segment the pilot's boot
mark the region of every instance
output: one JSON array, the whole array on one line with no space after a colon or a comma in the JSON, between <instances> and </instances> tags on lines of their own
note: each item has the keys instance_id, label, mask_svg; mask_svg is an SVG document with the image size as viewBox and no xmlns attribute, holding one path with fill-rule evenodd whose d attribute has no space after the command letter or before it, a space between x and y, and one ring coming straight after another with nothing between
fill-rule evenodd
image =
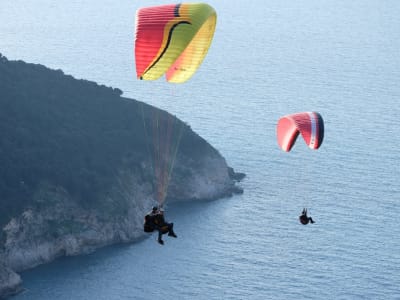
<instances>
[{"instance_id":1,"label":"pilot's boot","mask_svg":"<svg viewBox=\"0 0 400 300\"><path fill-rule=\"evenodd\" d=\"M173 236L171 237L177 238L177 235L172 231L171 230L168 234L168 236Z\"/></svg>"}]
</instances>

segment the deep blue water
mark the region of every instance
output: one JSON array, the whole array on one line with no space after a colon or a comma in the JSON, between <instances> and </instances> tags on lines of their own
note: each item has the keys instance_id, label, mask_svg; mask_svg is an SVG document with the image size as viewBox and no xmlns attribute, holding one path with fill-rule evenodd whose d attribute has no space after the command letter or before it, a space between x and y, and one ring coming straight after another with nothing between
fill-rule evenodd
<instances>
[{"instance_id":1,"label":"deep blue water","mask_svg":"<svg viewBox=\"0 0 400 300\"><path fill-rule=\"evenodd\" d=\"M223 0L208 1L218 12L217 30L207 57L194 77L185 84L172 86L164 81L144 82L135 79L133 52L135 11L138 7L166 3L170 1L154 1L2 0L0 7L0 51L8 58L43 64L79 78L84 78L124 90L124 95L162 107L175 114L216 147L236 170L248 174L242 185L245 191L243 195L211 202L168 205L167 217L175 222L178 239L167 239L164 248L158 245L153 237L134 244L109 247L90 255L63 259L21 274L27 291L14 299L155 299L300 299L400 299L400 185L400 150L400 107L400 1L346 0L255 1ZM282 152L276 144L275 125L280 116L298 111L319 111L325 120L325 141L318 151L309 150L300 138L290 154ZM315 225L301 226L297 216L306 205L315 221Z\"/></svg>"}]
</instances>

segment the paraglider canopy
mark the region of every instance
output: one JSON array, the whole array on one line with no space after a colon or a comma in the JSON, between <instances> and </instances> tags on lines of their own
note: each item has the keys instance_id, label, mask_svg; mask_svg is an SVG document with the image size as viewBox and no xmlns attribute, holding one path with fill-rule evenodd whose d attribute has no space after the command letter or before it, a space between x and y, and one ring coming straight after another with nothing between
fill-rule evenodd
<instances>
[{"instance_id":1,"label":"paraglider canopy","mask_svg":"<svg viewBox=\"0 0 400 300\"><path fill-rule=\"evenodd\" d=\"M284 116L279 119L277 126L277 140L280 147L283 151L289 152L295 143L297 138L299 134L301 134L308 147L315 150L319 148L323 142L324 134L324 123L322 118L320 114L316 112L302 112L300 113L296 113Z\"/></svg>"},{"instance_id":2,"label":"paraglider canopy","mask_svg":"<svg viewBox=\"0 0 400 300\"><path fill-rule=\"evenodd\" d=\"M168 82L179 83L187 81L197 70L206 55L212 41L216 24L216 13L214 9L207 4L201 3L183 3L181 4L173 4L148 7L139 9L136 16L136 29L135 50L136 70L138 78L144 80L155 80L165 74Z\"/></svg>"}]
</instances>

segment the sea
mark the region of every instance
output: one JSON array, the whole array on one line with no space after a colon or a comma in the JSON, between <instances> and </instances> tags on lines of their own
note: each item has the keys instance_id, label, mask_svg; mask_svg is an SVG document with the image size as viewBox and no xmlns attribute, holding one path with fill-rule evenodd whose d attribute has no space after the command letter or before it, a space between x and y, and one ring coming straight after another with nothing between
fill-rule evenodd
<instances>
[{"instance_id":1,"label":"sea","mask_svg":"<svg viewBox=\"0 0 400 300\"><path fill-rule=\"evenodd\" d=\"M9 59L42 64L78 78L121 89L124 96L148 103L169 111L188 124L220 152L234 169L247 175L239 184L244 190L244 194L207 202L167 203L166 218L175 224L177 239L165 237L165 246L158 245L155 235L133 243L106 247L88 255L63 258L21 273L25 291L11 299L22 300L214 299L400 299L400 2L396 0L207 0L217 13L217 25L213 41L204 62L190 80L183 84L171 84L162 79L155 81L136 80L134 49L136 10L142 7L172 3L168 1L86 0L0 0L0 52ZM306 111L319 111L325 122L325 138L319 150L310 150L300 136L290 153L282 151L277 144L276 125L279 118L288 114ZM316 223L302 226L297 218L305 206Z\"/></svg>"}]
</instances>

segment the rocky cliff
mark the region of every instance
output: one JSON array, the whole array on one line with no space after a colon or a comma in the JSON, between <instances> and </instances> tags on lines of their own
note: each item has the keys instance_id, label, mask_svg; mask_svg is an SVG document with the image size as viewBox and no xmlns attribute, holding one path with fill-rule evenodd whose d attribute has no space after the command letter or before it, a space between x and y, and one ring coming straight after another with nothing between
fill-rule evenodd
<instances>
[{"instance_id":1,"label":"rocky cliff","mask_svg":"<svg viewBox=\"0 0 400 300\"><path fill-rule=\"evenodd\" d=\"M22 283L20 276L8 267L2 262L0 260L0 299L5 299L5 298L21 291L21 281Z\"/></svg>"},{"instance_id":2,"label":"rocky cliff","mask_svg":"<svg viewBox=\"0 0 400 300\"><path fill-rule=\"evenodd\" d=\"M0 164L0 204L2 208L0 212L0 298L16 292L21 288L21 280L17 272L51 261L60 256L84 254L109 244L134 241L145 236L142 229L144 215L168 189L167 201L192 201L219 198L242 192L241 188L234 184L244 175L236 173L229 167L220 153L194 132L184 123L166 112L132 99L122 98L120 90L100 86L92 82L76 79L40 65L28 64L21 61L9 61L0 55ZM165 137L174 137L172 123L179 128L179 140L166 141ZM154 124L167 131L155 133ZM169 157L164 153L173 153Z\"/></svg>"}]
</instances>

